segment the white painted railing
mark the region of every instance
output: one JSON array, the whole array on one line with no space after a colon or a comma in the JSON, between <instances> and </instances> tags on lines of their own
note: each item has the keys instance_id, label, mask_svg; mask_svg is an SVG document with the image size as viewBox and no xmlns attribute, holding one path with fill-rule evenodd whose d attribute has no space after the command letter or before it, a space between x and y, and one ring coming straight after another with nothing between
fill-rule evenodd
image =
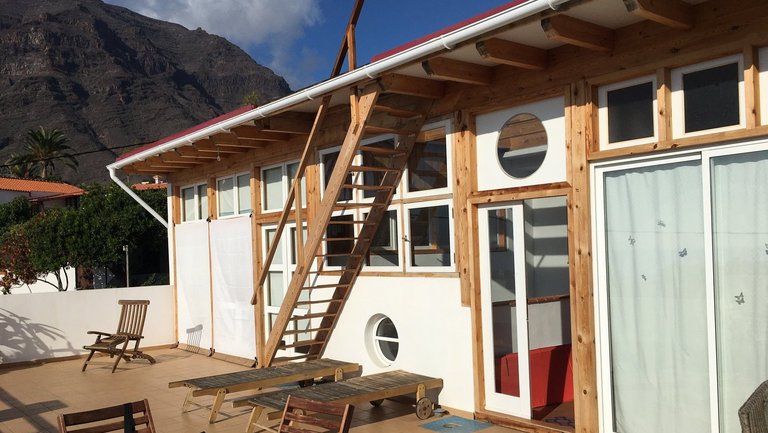
<instances>
[{"instance_id":1,"label":"white painted railing","mask_svg":"<svg viewBox=\"0 0 768 433\"><path fill-rule=\"evenodd\" d=\"M150 299L141 347L175 344L173 291L171 286L140 287L43 293L0 295L0 364L34 361L83 354L82 346L93 343L95 336L85 334L90 330L113 332L116 328L121 308L117 302L121 299Z\"/></svg>"}]
</instances>

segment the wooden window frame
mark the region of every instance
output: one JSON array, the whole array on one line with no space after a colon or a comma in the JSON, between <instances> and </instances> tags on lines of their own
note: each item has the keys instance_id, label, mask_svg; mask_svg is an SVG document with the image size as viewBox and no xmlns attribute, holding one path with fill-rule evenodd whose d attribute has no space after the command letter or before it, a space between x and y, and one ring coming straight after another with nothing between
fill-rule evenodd
<instances>
[{"instance_id":1,"label":"wooden window frame","mask_svg":"<svg viewBox=\"0 0 768 433\"><path fill-rule=\"evenodd\" d=\"M404 248L404 260L406 272L454 272L456 267L455 254L455 241L453 207L453 199L446 199L444 200L438 200L404 204L403 206L404 216L403 220L405 225L403 231L406 236L406 248ZM411 211L415 209L434 208L438 208L446 205L448 209L449 245L449 249L448 253L450 262L449 266L416 266L412 264L414 252L418 251L419 254L433 253L440 253L441 251L436 239L437 233L431 233L430 237L434 236L435 240L427 246L411 247L412 238L411 231ZM434 230L437 230L436 225Z\"/></svg>"},{"instance_id":2,"label":"wooden window frame","mask_svg":"<svg viewBox=\"0 0 768 433\"><path fill-rule=\"evenodd\" d=\"M199 188L202 186L206 189L206 199L211 199L207 195L207 182L201 182L199 183L187 184L179 188L180 223L185 223L207 219L207 208L204 213L200 208ZM186 219L183 192L189 189L193 189L193 198L195 218L193 219Z\"/></svg>"},{"instance_id":3,"label":"wooden window frame","mask_svg":"<svg viewBox=\"0 0 768 433\"><path fill-rule=\"evenodd\" d=\"M447 120L443 120L424 125L421 129L420 137L433 131L442 129L444 131L446 158L446 187L435 188L419 191L409 191L408 186L410 183L410 169L408 168L409 160L406 164L406 167L401 180L402 184L401 186L402 196L405 199L453 193L452 192L453 186L453 150L451 121Z\"/></svg>"},{"instance_id":4,"label":"wooden window frame","mask_svg":"<svg viewBox=\"0 0 768 433\"><path fill-rule=\"evenodd\" d=\"M248 186L249 190L250 186L251 172L240 172L234 174L218 177L215 179L217 207L216 213L218 219L224 219L233 218L250 215L253 211L253 206L252 202L247 213L242 213L242 212L239 200L239 187L237 181L240 176L248 176L249 181ZM232 182L233 206L232 215L221 215L221 197L220 182L227 180L231 178ZM247 197L251 197L250 190Z\"/></svg>"},{"instance_id":5,"label":"wooden window frame","mask_svg":"<svg viewBox=\"0 0 768 433\"><path fill-rule=\"evenodd\" d=\"M601 86L598 89L598 131L599 145L601 150L612 149L642 144L653 143L659 141L658 107L657 92L658 84L656 75L654 74ZM608 104L608 93L612 91L619 90L638 85L650 82L652 86L652 104L653 136L614 142L608 142L609 131Z\"/></svg>"}]
</instances>

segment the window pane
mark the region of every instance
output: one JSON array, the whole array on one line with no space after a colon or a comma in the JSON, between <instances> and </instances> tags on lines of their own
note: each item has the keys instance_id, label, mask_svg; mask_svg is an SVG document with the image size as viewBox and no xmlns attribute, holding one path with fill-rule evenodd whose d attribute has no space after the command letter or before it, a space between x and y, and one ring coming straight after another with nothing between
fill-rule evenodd
<instances>
[{"instance_id":1,"label":"window pane","mask_svg":"<svg viewBox=\"0 0 768 433\"><path fill-rule=\"evenodd\" d=\"M284 289L283 272L278 272L270 271L268 274L268 305L274 307L278 307L281 305L284 295Z\"/></svg>"},{"instance_id":2,"label":"window pane","mask_svg":"<svg viewBox=\"0 0 768 433\"><path fill-rule=\"evenodd\" d=\"M295 178L297 171L299 167L299 163L295 162L287 165L288 179L289 185L292 185L293 179ZM302 207L306 207L306 176L301 177L301 187Z\"/></svg>"},{"instance_id":3,"label":"window pane","mask_svg":"<svg viewBox=\"0 0 768 433\"><path fill-rule=\"evenodd\" d=\"M278 246L272 262L273 265L283 265L283 248L282 235ZM268 251L275 239L276 229L269 229L265 231L267 240L267 250L264 252Z\"/></svg>"},{"instance_id":4,"label":"window pane","mask_svg":"<svg viewBox=\"0 0 768 433\"><path fill-rule=\"evenodd\" d=\"M390 318L384 318L379 323L375 332L375 338L382 356L388 361L393 362L397 357L399 346L397 330Z\"/></svg>"},{"instance_id":5,"label":"window pane","mask_svg":"<svg viewBox=\"0 0 768 433\"><path fill-rule=\"evenodd\" d=\"M411 266L451 266L449 205L442 206L410 209L409 214L410 222Z\"/></svg>"},{"instance_id":6,"label":"window pane","mask_svg":"<svg viewBox=\"0 0 768 433\"><path fill-rule=\"evenodd\" d=\"M229 216L234 215L234 193L233 188L234 180L231 178L219 179L217 183L218 187L218 211L219 216Z\"/></svg>"},{"instance_id":7,"label":"window pane","mask_svg":"<svg viewBox=\"0 0 768 433\"><path fill-rule=\"evenodd\" d=\"M363 165L365 166L380 167L391 167L392 156L381 155L370 152L362 151ZM363 183L366 185L373 185L377 186L381 184L385 174L384 172L363 172ZM381 148L394 149L395 145L395 140L391 138L364 146L364 148L374 147ZM363 190L363 198L370 198L375 197L377 191L371 191Z\"/></svg>"},{"instance_id":8,"label":"window pane","mask_svg":"<svg viewBox=\"0 0 768 433\"><path fill-rule=\"evenodd\" d=\"M413 192L447 187L447 156L446 141L444 129L426 131L424 140L419 140L414 146L408 162L408 191Z\"/></svg>"},{"instance_id":9,"label":"window pane","mask_svg":"<svg viewBox=\"0 0 768 433\"><path fill-rule=\"evenodd\" d=\"M340 152L334 152L323 155L322 160L323 166L325 187L327 188L330 179ZM347 188L343 188L339 195L338 201L347 201L352 199L352 190ZM350 184L354 181L351 174L346 179L345 183Z\"/></svg>"},{"instance_id":10,"label":"window pane","mask_svg":"<svg viewBox=\"0 0 768 433\"><path fill-rule=\"evenodd\" d=\"M632 86L607 92L608 126L608 141L612 143L654 136L654 129L653 119L654 113L653 108L654 90L652 81Z\"/></svg>"},{"instance_id":11,"label":"window pane","mask_svg":"<svg viewBox=\"0 0 768 433\"><path fill-rule=\"evenodd\" d=\"M610 358L615 425L612 431L625 432L642 432L663 431L689 433L710 431L709 388L706 283L701 162L693 161L611 172L605 176L605 217L607 270Z\"/></svg>"},{"instance_id":12,"label":"window pane","mask_svg":"<svg viewBox=\"0 0 768 433\"><path fill-rule=\"evenodd\" d=\"M281 209L284 203L282 176L282 167L276 167L268 169L262 171L262 181L264 188L263 198L264 202L263 206L265 210L270 210Z\"/></svg>"},{"instance_id":13,"label":"window pane","mask_svg":"<svg viewBox=\"0 0 768 433\"><path fill-rule=\"evenodd\" d=\"M369 266L399 266L399 238L397 228L397 210L390 210L385 213L374 237L372 240L366 264Z\"/></svg>"},{"instance_id":14,"label":"window pane","mask_svg":"<svg viewBox=\"0 0 768 433\"><path fill-rule=\"evenodd\" d=\"M511 117L503 126L500 132L497 144L497 154L500 166L508 175L514 178L524 178L534 173L540 168L544 161L548 147L548 140L546 131L540 119L532 114L522 113Z\"/></svg>"},{"instance_id":15,"label":"window pane","mask_svg":"<svg viewBox=\"0 0 768 433\"><path fill-rule=\"evenodd\" d=\"M198 218L207 219L209 214L208 203L207 184L197 185L198 197Z\"/></svg>"},{"instance_id":16,"label":"window pane","mask_svg":"<svg viewBox=\"0 0 768 433\"><path fill-rule=\"evenodd\" d=\"M183 188L181 191L183 211L182 213L183 219L182 221L191 221L196 219L195 206L195 191L193 187Z\"/></svg>"},{"instance_id":17,"label":"window pane","mask_svg":"<svg viewBox=\"0 0 768 433\"><path fill-rule=\"evenodd\" d=\"M250 182L250 177L248 174L244 174L237 177L238 200L239 208L239 214L246 214L250 213L251 209Z\"/></svg>"},{"instance_id":18,"label":"window pane","mask_svg":"<svg viewBox=\"0 0 768 433\"><path fill-rule=\"evenodd\" d=\"M685 131L691 132L739 124L739 101L738 84L739 76L738 63L734 63L683 75Z\"/></svg>"},{"instance_id":19,"label":"window pane","mask_svg":"<svg viewBox=\"0 0 768 433\"><path fill-rule=\"evenodd\" d=\"M327 230L326 235L328 239L351 238L354 236L354 228L353 224L329 224ZM326 252L329 254L349 254L352 250L354 243L350 240L333 241L326 242ZM330 266L346 266L348 257L342 256L340 257L327 257L327 264ZM353 216L348 215L346 216L331 217L331 221L353 221Z\"/></svg>"},{"instance_id":20,"label":"window pane","mask_svg":"<svg viewBox=\"0 0 768 433\"><path fill-rule=\"evenodd\" d=\"M290 252L291 256L290 258L291 264L295 265L297 262L296 256L297 254L297 235L296 237L297 232L295 227L290 227L291 241L291 250ZM306 243L307 237L307 227L303 227L302 234L303 238L303 242Z\"/></svg>"}]
</instances>

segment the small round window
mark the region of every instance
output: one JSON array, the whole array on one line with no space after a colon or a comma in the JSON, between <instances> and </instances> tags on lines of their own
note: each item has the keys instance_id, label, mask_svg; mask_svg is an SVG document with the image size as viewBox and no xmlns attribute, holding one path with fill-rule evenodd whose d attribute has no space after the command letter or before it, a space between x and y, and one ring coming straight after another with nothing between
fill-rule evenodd
<instances>
[{"instance_id":1,"label":"small round window","mask_svg":"<svg viewBox=\"0 0 768 433\"><path fill-rule=\"evenodd\" d=\"M514 178L525 178L537 171L543 163L547 152L547 136L546 131L540 119L533 115L525 113L516 115L510 118L502 127L497 144L497 153L500 164L505 173Z\"/></svg>"},{"instance_id":2,"label":"small round window","mask_svg":"<svg viewBox=\"0 0 768 433\"><path fill-rule=\"evenodd\" d=\"M374 350L382 362L388 365L395 361L398 353L399 345L398 332L393 322L389 317L383 316L374 324L373 331L373 336Z\"/></svg>"}]
</instances>

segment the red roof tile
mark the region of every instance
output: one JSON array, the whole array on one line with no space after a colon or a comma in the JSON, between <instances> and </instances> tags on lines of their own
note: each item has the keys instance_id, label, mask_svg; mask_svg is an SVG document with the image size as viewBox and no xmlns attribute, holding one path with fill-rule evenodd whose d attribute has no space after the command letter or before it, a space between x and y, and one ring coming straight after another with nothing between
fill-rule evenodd
<instances>
[{"instance_id":1,"label":"red roof tile","mask_svg":"<svg viewBox=\"0 0 768 433\"><path fill-rule=\"evenodd\" d=\"M254 105L246 105L237 109L181 131L156 141L152 142L127 152L117 157L116 161L124 159L128 157L156 147L168 142L203 129L207 127L244 113L256 108Z\"/></svg>"},{"instance_id":2,"label":"red roof tile","mask_svg":"<svg viewBox=\"0 0 768 433\"><path fill-rule=\"evenodd\" d=\"M35 193L33 192L49 193L61 195L80 195L84 193L82 189L65 183L36 180L0 177L0 190L26 192Z\"/></svg>"},{"instance_id":3,"label":"red roof tile","mask_svg":"<svg viewBox=\"0 0 768 433\"><path fill-rule=\"evenodd\" d=\"M167 189L167 182L161 182L157 183L151 182L153 183L139 183L131 185L131 189L139 191L147 190L162 189Z\"/></svg>"},{"instance_id":4,"label":"red roof tile","mask_svg":"<svg viewBox=\"0 0 768 433\"><path fill-rule=\"evenodd\" d=\"M507 3L480 14L434 32L401 45L374 56L370 62L375 62L384 59L421 44L464 27L511 8L527 2L528 0L514 0Z\"/></svg>"}]
</instances>

